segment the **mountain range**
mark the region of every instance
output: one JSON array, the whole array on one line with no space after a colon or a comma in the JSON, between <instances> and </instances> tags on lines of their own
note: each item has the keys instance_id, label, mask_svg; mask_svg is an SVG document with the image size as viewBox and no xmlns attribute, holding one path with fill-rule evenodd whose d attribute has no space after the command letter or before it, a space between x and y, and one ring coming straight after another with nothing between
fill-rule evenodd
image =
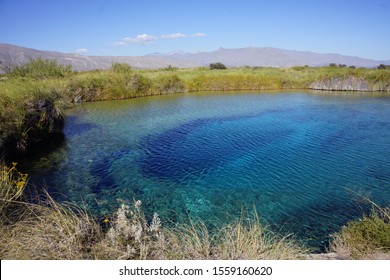
<instances>
[{"instance_id":1,"label":"mountain range","mask_svg":"<svg viewBox=\"0 0 390 280\"><path fill-rule=\"evenodd\" d=\"M113 63L126 63L130 65L134 68L161 68L170 65L174 67L187 68L203 66L207 66L211 63L220 62L230 67L247 66L272 67L287 67L308 65L309 66L323 66L331 63L344 64L349 66L353 65L357 67L376 67L380 64L390 64L390 60L382 61L330 53L323 54L306 51L296 51L267 47L253 47L233 49L229 49L221 48L217 50L209 52L186 53L184 52L156 53L143 56L89 56L70 53L66 53L51 51L45 51L28 48L7 44L0 44L0 64L5 65L20 65L25 63L32 59L42 58L45 59L56 59L59 64L71 65L73 70L79 71L110 68Z\"/></svg>"}]
</instances>

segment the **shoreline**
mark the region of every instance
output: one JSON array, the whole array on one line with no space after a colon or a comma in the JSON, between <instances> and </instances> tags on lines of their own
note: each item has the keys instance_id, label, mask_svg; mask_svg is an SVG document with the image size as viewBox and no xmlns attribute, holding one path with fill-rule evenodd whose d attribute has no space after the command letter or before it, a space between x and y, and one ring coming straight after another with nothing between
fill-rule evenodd
<instances>
[{"instance_id":1,"label":"shoreline","mask_svg":"<svg viewBox=\"0 0 390 280\"><path fill-rule=\"evenodd\" d=\"M38 143L42 143L53 137L61 134L66 116L65 110L77 103L111 100L119 100L191 92L266 91L313 91L327 94L332 93L369 94L376 93L387 96L390 92L390 70L364 69L344 69L328 67L317 68L307 67L279 69L270 68L250 69L243 68L223 70L195 69L165 70L133 70L128 67L114 68L110 70L74 73L68 73L60 77L55 76L43 79L30 77L1 77L0 82L1 93L0 98L0 151L8 155L17 154L21 157ZM35 205L26 212L36 213L31 221L34 229L39 230L40 222L46 219L48 224L53 215L61 221L72 222L67 229L70 235L64 241L75 242L77 255L68 258L84 256L84 243L92 238L94 243L87 243L89 250L95 250L95 245L102 246L97 248L110 250L110 256L120 257L124 254L129 257L126 246L115 247L101 229L93 218L74 209L76 213L49 199L54 204L43 207ZM212 248L209 233L201 226L195 230L182 225L181 231L193 234L189 236L180 235L179 230L167 233L172 242L181 238L194 238L202 244L202 249L193 256L181 256L182 258L207 259L212 257L211 251L203 252L203 247ZM248 226L237 224L230 228L233 232L225 231L226 238L233 238L235 230L243 230L248 234L248 238L254 234L259 237L264 235L262 227L255 221ZM35 236L24 236L23 217L12 217L17 220L21 219L22 224L13 224L11 228L3 227L1 232L18 235L23 239L37 238L51 229L45 227ZM228 248L229 242L221 242L213 250L223 258L251 258L247 253L247 249L231 256L233 248ZM292 258L325 259L344 258L342 254L294 254ZM87 235L77 236L79 220L83 223L87 221ZM143 217L137 217L139 223L146 229L150 226ZM179 252L189 244L175 243ZM279 258L291 258L281 252L275 252ZM163 254L173 254L168 247L163 247ZM10 188L19 187L21 181L9 184ZM286 243L287 249L296 248L294 244ZM157 236L146 236L155 243ZM52 246L44 240L38 239L45 246ZM121 233L118 227L117 236L122 241ZM61 247L61 239L57 245L66 251L68 247ZM381 253L382 258L388 258L389 254ZM27 242L22 245L27 247L31 245ZM59 223L59 231L64 230ZM135 241L134 246L142 246ZM344 242L339 249L344 249ZM117 221L111 225L119 225ZM179 232L179 237L173 234ZM8 246L6 241L2 246ZM371 220L376 221L375 215ZM113 247L107 249L108 244ZM16 227L21 226L21 231Z\"/></svg>"}]
</instances>

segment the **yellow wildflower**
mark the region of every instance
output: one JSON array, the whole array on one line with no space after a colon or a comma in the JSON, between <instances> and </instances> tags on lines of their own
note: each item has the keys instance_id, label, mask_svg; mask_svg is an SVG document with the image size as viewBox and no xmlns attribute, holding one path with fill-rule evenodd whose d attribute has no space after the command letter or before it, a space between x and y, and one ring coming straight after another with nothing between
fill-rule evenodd
<instances>
[{"instance_id":1,"label":"yellow wildflower","mask_svg":"<svg viewBox=\"0 0 390 280\"><path fill-rule=\"evenodd\" d=\"M21 188L24 187L25 183L25 181L21 180L23 181L18 181L16 185L17 188Z\"/></svg>"}]
</instances>

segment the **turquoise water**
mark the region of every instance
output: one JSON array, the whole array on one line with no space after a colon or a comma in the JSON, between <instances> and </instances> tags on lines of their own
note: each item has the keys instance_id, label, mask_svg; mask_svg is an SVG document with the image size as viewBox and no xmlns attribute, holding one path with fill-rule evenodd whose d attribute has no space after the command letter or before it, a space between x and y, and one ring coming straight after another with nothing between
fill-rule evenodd
<instances>
[{"instance_id":1,"label":"turquoise water","mask_svg":"<svg viewBox=\"0 0 390 280\"><path fill-rule=\"evenodd\" d=\"M390 97L375 95L288 92L284 93L241 93L202 93L154 97L121 101L88 103L71 110L65 128L65 142L46 154L33 160L32 182L37 185L46 185L50 193L58 199L72 201L102 217L112 213L122 201L142 200L147 216L158 211L164 223L174 223L190 217L200 217L210 226L232 221L243 213L253 213L254 207L260 217L280 233L291 233L308 245L320 251L326 246L330 234L335 232L349 220L360 217L370 208L357 193L371 199L381 205L390 205Z\"/></svg>"}]
</instances>

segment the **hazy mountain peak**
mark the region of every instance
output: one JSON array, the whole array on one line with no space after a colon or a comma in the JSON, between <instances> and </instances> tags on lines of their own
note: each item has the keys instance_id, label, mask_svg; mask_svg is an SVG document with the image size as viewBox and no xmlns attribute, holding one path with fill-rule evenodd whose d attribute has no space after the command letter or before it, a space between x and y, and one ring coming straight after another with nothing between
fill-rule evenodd
<instances>
[{"instance_id":1,"label":"hazy mountain peak","mask_svg":"<svg viewBox=\"0 0 390 280\"><path fill-rule=\"evenodd\" d=\"M375 67L381 64L390 64L390 61L380 61L331 53L321 54L308 51L301 51L287 50L270 47L251 47L232 49L222 47L214 51L208 52L195 52L189 53L182 50L178 50L166 53L155 53L143 56L90 56L71 53L65 53L50 51L44 51L7 44L0 44L0 60L4 65L23 64L27 62L31 59L35 59L41 57L45 59L55 59L61 64L71 65L74 70L86 70L110 68L112 64L117 62L130 64L133 68L160 68L169 65L182 68L205 66L215 62L221 62L228 66L251 66L274 67L286 67L307 65L312 66L319 66L328 65L331 63L351 65L358 67Z\"/></svg>"}]
</instances>

